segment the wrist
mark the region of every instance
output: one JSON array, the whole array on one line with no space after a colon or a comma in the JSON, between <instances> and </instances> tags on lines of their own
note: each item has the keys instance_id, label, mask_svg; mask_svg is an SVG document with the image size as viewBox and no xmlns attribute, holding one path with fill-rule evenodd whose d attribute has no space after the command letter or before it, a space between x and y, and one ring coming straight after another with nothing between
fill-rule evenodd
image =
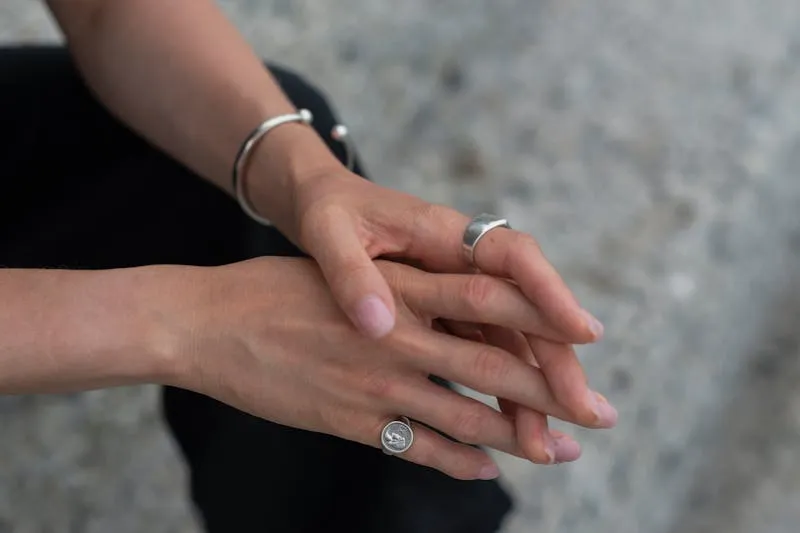
<instances>
[{"instance_id":1,"label":"wrist","mask_svg":"<svg viewBox=\"0 0 800 533\"><path fill-rule=\"evenodd\" d=\"M181 367L177 360L176 337L158 321L158 299L163 298L164 287L157 289L156 272L148 268L86 271L62 270L6 270L0 284L0 291L6 300L15 302L14 306L0 310L0 333L4 340L0 349L0 393L40 393L63 392L148 383L168 383L180 375Z\"/></svg>"},{"instance_id":2,"label":"wrist","mask_svg":"<svg viewBox=\"0 0 800 533\"><path fill-rule=\"evenodd\" d=\"M102 368L93 369L103 386L138 384L180 385L189 368L184 347L190 337L186 330L185 301L188 297L187 285L192 277L188 271L197 267L171 266L148 266L91 272L86 274L83 283L73 283L70 289L81 301L70 327L89 343L84 348L88 353L101 354Z\"/></svg>"},{"instance_id":3,"label":"wrist","mask_svg":"<svg viewBox=\"0 0 800 533\"><path fill-rule=\"evenodd\" d=\"M285 231L292 227L297 218L296 210L298 191L307 184L320 176L344 169L344 167L313 128L301 123L288 123L280 126L269 132L254 149L244 178L247 196L258 213L269 219L279 228Z\"/></svg>"},{"instance_id":4,"label":"wrist","mask_svg":"<svg viewBox=\"0 0 800 533\"><path fill-rule=\"evenodd\" d=\"M201 273L209 269L190 266L166 265L157 265L115 271L118 275L117 283L123 306L127 309L128 321L128 333L134 333L127 342L141 355L139 363L127 369L135 382L177 386L189 388L194 372L192 358L195 350L192 345L196 338L193 316L201 299L200 295L205 289Z\"/></svg>"}]
</instances>

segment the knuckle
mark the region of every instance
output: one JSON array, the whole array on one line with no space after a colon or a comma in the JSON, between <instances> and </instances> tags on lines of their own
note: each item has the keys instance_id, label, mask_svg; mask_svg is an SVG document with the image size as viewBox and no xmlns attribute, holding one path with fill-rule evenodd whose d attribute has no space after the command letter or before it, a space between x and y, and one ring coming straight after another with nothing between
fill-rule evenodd
<instances>
[{"instance_id":1,"label":"knuckle","mask_svg":"<svg viewBox=\"0 0 800 533\"><path fill-rule=\"evenodd\" d=\"M513 246L518 249L534 251L538 252L542 249L538 240L530 234L520 232L516 234L516 241Z\"/></svg>"},{"instance_id":2,"label":"knuckle","mask_svg":"<svg viewBox=\"0 0 800 533\"><path fill-rule=\"evenodd\" d=\"M488 276L478 275L468 277L462 288L462 299L464 303L472 309L478 311L484 310L496 297L498 288L493 279Z\"/></svg>"},{"instance_id":3,"label":"knuckle","mask_svg":"<svg viewBox=\"0 0 800 533\"><path fill-rule=\"evenodd\" d=\"M502 382L509 376L510 366L503 354L498 349L487 346L484 347L476 354L474 362L474 369L479 380L486 383L494 384Z\"/></svg>"},{"instance_id":4,"label":"knuckle","mask_svg":"<svg viewBox=\"0 0 800 533\"><path fill-rule=\"evenodd\" d=\"M483 434L486 423L486 418L483 410L478 406L472 406L461 410L455 420L453 437L462 442L470 444L474 444Z\"/></svg>"},{"instance_id":5,"label":"knuckle","mask_svg":"<svg viewBox=\"0 0 800 533\"><path fill-rule=\"evenodd\" d=\"M343 219L350 219L351 215L334 193L314 200L309 205L305 206L297 221L297 231L302 244L306 247L310 244L318 245L331 237L332 228L340 226Z\"/></svg>"},{"instance_id":6,"label":"knuckle","mask_svg":"<svg viewBox=\"0 0 800 533\"><path fill-rule=\"evenodd\" d=\"M413 208L411 218L414 235L423 235L429 233L431 228L441 228L447 231L454 230L459 231L457 228L461 225L464 217L450 207L440 204L425 202L421 202Z\"/></svg>"},{"instance_id":7,"label":"knuckle","mask_svg":"<svg viewBox=\"0 0 800 533\"><path fill-rule=\"evenodd\" d=\"M332 208L327 205L321 205L319 200L307 209L306 209L300 221L300 231L301 237L305 238L317 234L327 226L333 215Z\"/></svg>"},{"instance_id":8,"label":"knuckle","mask_svg":"<svg viewBox=\"0 0 800 533\"><path fill-rule=\"evenodd\" d=\"M425 223L436 222L440 222L451 215L451 209L441 204L424 202L417 207L417 214L420 221Z\"/></svg>"},{"instance_id":9,"label":"knuckle","mask_svg":"<svg viewBox=\"0 0 800 533\"><path fill-rule=\"evenodd\" d=\"M539 242L531 235L523 233L517 233L515 238L505 257L507 264L507 268L521 264L529 263L532 257L538 259L543 258L543 252Z\"/></svg>"}]
</instances>

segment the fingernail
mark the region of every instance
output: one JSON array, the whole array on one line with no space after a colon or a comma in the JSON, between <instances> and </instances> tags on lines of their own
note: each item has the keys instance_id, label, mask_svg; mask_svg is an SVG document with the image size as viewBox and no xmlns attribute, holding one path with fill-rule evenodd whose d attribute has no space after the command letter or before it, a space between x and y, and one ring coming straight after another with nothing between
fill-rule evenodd
<instances>
[{"instance_id":1,"label":"fingernail","mask_svg":"<svg viewBox=\"0 0 800 533\"><path fill-rule=\"evenodd\" d=\"M604 332L604 327L601 322L590 313L584 309L584 314L587 321L588 326L590 330L597 339L601 338Z\"/></svg>"},{"instance_id":2,"label":"fingernail","mask_svg":"<svg viewBox=\"0 0 800 533\"><path fill-rule=\"evenodd\" d=\"M356 308L356 317L359 325L366 334L374 338L379 338L389 333L394 327L394 318L385 303L378 297L374 295L370 295L361 300Z\"/></svg>"},{"instance_id":3,"label":"fingernail","mask_svg":"<svg viewBox=\"0 0 800 533\"><path fill-rule=\"evenodd\" d=\"M545 430L544 440L545 442L545 452L548 458L546 465L547 464L555 464L556 460L556 450L557 444L552 436Z\"/></svg>"},{"instance_id":4,"label":"fingernail","mask_svg":"<svg viewBox=\"0 0 800 533\"><path fill-rule=\"evenodd\" d=\"M555 438L555 447L556 451L555 458L555 463L563 463L572 462L578 459L581 455L581 448L579 443L572 439L566 436L559 436Z\"/></svg>"},{"instance_id":5,"label":"fingernail","mask_svg":"<svg viewBox=\"0 0 800 533\"><path fill-rule=\"evenodd\" d=\"M492 480L497 478L500 474L499 470L497 466L493 464L488 464L482 467L478 475L478 479L485 480Z\"/></svg>"},{"instance_id":6,"label":"fingernail","mask_svg":"<svg viewBox=\"0 0 800 533\"><path fill-rule=\"evenodd\" d=\"M592 406L593 411L597 418L597 425L601 427L608 428L614 427L616 425L618 418L618 412L608 401L604 396L596 392L590 391L589 396L590 405Z\"/></svg>"}]
</instances>

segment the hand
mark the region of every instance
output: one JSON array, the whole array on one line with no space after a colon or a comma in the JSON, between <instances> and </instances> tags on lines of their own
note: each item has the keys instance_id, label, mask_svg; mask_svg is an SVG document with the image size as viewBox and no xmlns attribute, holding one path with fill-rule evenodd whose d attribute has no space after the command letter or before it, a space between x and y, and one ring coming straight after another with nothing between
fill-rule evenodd
<instances>
[{"instance_id":1,"label":"hand","mask_svg":"<svg viewBox=\"0 0 800 533\"><path fill-rule=\"evenodd\" d=\"M180 285L189 289L169 300L174 307L162 313L172 337L178 339L175 350L183 364L176 385L196 390L253 414L286 425L326 433L377 447L381 428L389 420L403 414L417 421L413 447L400 457L441 470L454 477L468 479L495 477L497 468L483 451L445 439L422 423L466 443L483 445L540 462L550 461L542 449L531 450L527 443L520 443L511 417L428 381L431 374L557 418L588 427L608 427L614 423L603 411L593 412L594 392L581 399L579 410L565 409L554 397L541 371L502 349L436 332L430 326L439 318L539 332L532 325L543 324L539 311L510 283L487 276L429 274L404 265L379 261L375 264L397 304L397 323L392 333L377 341L359 334L336 304L317 266L310 260L267 258L215 268L181 271Z\"/></svg>"},{"instance_id":2,"label":"hand","mask_svg":"<svg viewBox=\"0 0 800 533\"><path fill-rule=\"evenodd\" d=\"M352 174L337 163L302 172L303 178L295 177L296 188L291 196L293 208L278 223L282 231L317 260L336 300L354 324L369 336L378 338L392 330L396 319L395 301L387 281L373 262L373 258L384 257L418 265L431 272L469 272L475 270L463 256L461 238L470 218L447 207L431 204L413 196L382 187ZM578 410L589 392L570 344L596 341L602 336L603 326L580 306L559 275L546 259L533 238L520 232L497 228L484 237L475 251L475 262L484 273L513 281L538 310L537 323L520 330L527 332L536 331L540 338L528 337L528 341L540 344L542 369L560 403L567 409ZM476 294L475 298L484 299L490 295Z\"/></svg>"},{"instance_id":3,"label":"hand","mask_svg":"<svg viewBox=\"0 0 800 533\"><path fill-rule=\"evenodd\" d=\"M336 299L355 325L369 336L380 337L392 330L395 318L395 309L390 288L371 259L385 257L417 264L432 272L467 272L473 269L464 257L461 246L462 235L469 221L468 217L451 209L368 182L340 167L317 172L319 177L303 179L295 194L294 221L281 229L318 261ZM495 229L482 240L475 252L475 262L484 273L514 281L541 312L543 337L559 342L582 343L596 341L602 334L602 325L580 306L559 275L546 259L534 239L523 233L506 229Z\"/></svg>"}]
</instances>

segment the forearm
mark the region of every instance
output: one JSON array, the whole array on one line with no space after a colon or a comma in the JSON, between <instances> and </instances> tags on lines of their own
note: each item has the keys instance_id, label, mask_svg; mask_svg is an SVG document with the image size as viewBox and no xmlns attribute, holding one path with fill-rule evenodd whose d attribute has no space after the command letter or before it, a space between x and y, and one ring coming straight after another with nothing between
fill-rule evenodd
<instances>
[{"instance_id":1,"label":"forearm","mask_svg":"<svg viewBox=\"0 0 800 533\"><path fill-rule=\"evenodd\" d=\"M37 270L0 269L0 394L60 392L139 383L161 383L170 381L178 366L171 358L173 353L172 340L163 334L168 329L159 327L158 305L154 298L159 291L151 288L160 267L99 271Z\"/></svg>"},{"instance_id":2,"label":"forearm","mask_svg":"<svg viewBox=\"0 0 800 533\"><path fill-rule=\"evenodd\" d=\"M229 192L232 166L236 152L245 136L264 119L295 110L274 79L238 32L211 0L49 0L50 5L66 35L69 46L87 82L106 106L119 118L154 144L202 176ZM314 173L307 166L335 165L335 158L312 129L298 124L290 124L274 130L256 149L248 174L248 187L269 189L270 195L257 194L268 217L280 220L297 179Z\"/></svg>"}]
</instances>

